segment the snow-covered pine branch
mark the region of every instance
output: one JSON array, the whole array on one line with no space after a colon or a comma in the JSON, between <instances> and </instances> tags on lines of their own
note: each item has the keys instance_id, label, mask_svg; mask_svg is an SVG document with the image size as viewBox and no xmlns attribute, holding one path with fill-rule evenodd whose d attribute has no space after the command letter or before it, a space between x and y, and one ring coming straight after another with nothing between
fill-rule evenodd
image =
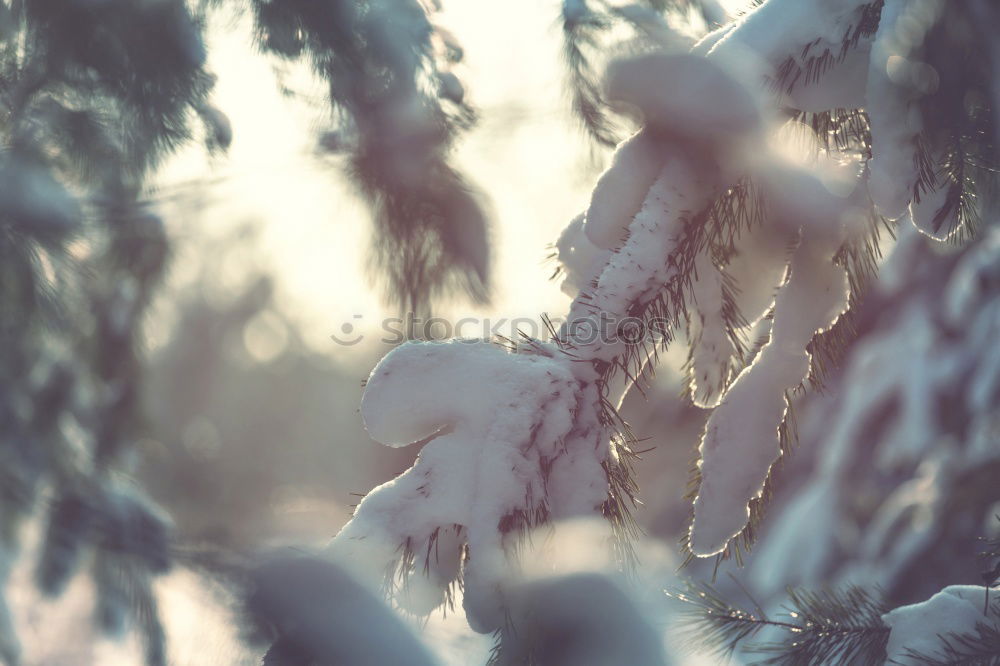
<instances>
[{"instance_id":1,"label":"snow-covered pine branch","mask_svg":"<svg viewBox=\"0 0 1000 666\"><path fill-rule=\"evenodd\" d=\"M943 589L925 601L893 609L881 617L890 630L886 650L886 662L903 666L920 666L968 663L994 663L1000 653L1000 603L994 595L991 604L990 591L981 586L965 585L953 585Z\"/></svg>"},{"instance_id":2,"label":"snow-covered pine branch","mask_svg":"<svg viewBox=\"0 0 1000 666\"><path fill-rule=\"evenodd\" d=\"M771 337L752 364L743 371L709 418L700 448L700 467L701 481L696 499L689 543L693 554L709 556L723 551L731 539L742 531L750 516L749 502L761 494L769 469L781 453L777 434L785 418L787 393L801 385L809 376L811 359L807 347L815 334L830 327L843 312L847 304L847 271L831 262L841 240L837 235L819 240L804 234L790 262L791 275L776 296Z\"/></svg>"},{"instance_id":3,"label":"snow-covered pine branch","mask_svg":"<svg viewBox=\"0 0 1000 666\"><path fill-rule=\"evenodd\" d=\"M404 604L417 612L427 612L444 602L448 587L462 577L466 613L473 628L488 633L504 626L503 579L517 564L511 553L525 531L552 520L598 511L608 498L606 469L613 455L594 406L599 403L595 387L574 377L571 364L557 349L540 344L511 351L493 343L457 340L447 343L408 343L389 353L371 374L362 403L362 415L373 438L392 447L426 440L416 464L401 476L373 490L359 503L353 519L334 540L330 551L343 562L359 564L378 577L389 570L402 586Z\"/></svg>"},{"instance_id":4,"label":"snow-covered pine branch","mask_svg":"<svg viewBox=\"0 0 1000 666\"><path fill-rule=\"evenodd\" d=\"M975 539L962 532L993 519L997 468L1000 458L995 436L996 412L1000 398L1000 358L994 341L1000 332L1000 305L995 301L1000 282L1000 240L995 229L957 257L939 256L924 249L925 238L911 228L888 259L870 305L884 315L854 348L839 381L833 387L841 395L828 420L804 419L801 435L816 443L818 461L800 491L772 516L748 575L762 596L779 595L787 581L829 580L834 583L878 585L892 598L910 598L917 590L927 594L951 582L946 571L929 570L927 564L941 544L965 539L973 551ZM955 523L956 512L964 517L965 523Z\"/></svg>"},{"instance_id":5,"label":"snow-covered pine branch","mask_svg":"<svg viewBox=\"0 0 1000 666\"><path fill-rule=\"evenodd\" d=\"M390 445L426 442L414 468L368 495L330 549L357 554L417 587L422 569L429 574L423 611L446 599L450 581L464 580L470 621L479 630L497 629L503 620L505 576L517 569L517 543L523 528L581 513L602 514L620 528L635 487L629 475L630 433L615 411L622 395L652 364L656 345L669 345L688 322L696 400L712 410L704 436L689 544L694 555L735 554L751 533L772 466L781 458L789 394L823 376L812 359L831 360L851 332L843 314L865 289L877 265L879 212L896 217L919 206L937 159L946 160L950 198L967 206L978 180L955 176L964 168L981 171L987 113L976 107L973 122L924 118L933 92L917 74L940 65L932 58L950 38L941 21L967 19L966 3L872 1L768 0L704 38L687 54L653 51L613 63L606 81L607 101L640 117L642 128L619 146L607 171L597 180L588 210L569 225L556 245L565 290L575 296L565 323L551 343L529 341L504 350L487 342L413 343L392 352L377 367L366 390L363 411L374 438ZM769 149L774 130L790 118L807 120L824 134L812 161L790 163ZM771 319L769 338L745 368L737 347L748 326ZM921 151L920 145L941 146L920 133L930 125L970 149ZM897 22L914 10L922 13L911 43L900 46ZM582 21L585 3L566 2L565 19ZM892 74L900 58L913 77L902 82ZM977 69L964 83L976 88L990 86ZM906 113L905 122L891 122L894 110ZM939 47L922 49L923 36Z\"/></svg>"},{"instance_id":6,"label":"snow-covered pine branch","mask_svg":"<svg viewBox=\"0 0 1000 666\"><path fill-rule=\"evenodd\" d=\"M889 610L879 593L858 586L812 592L792 588L780 614L769 616L759 605L750 611L731 604L710 585L689 585L688 590L669 595L686 605L682 609L685 617L684 636L695 647L727 658L737 651L747 655L764 656L767 664L825 664L844 663L869 665L934 666L995 663L1000 647L1000 604L995 597L991 602L987 588L970 585L951 585L923 601Z\"/></svg>"}]
</instances>

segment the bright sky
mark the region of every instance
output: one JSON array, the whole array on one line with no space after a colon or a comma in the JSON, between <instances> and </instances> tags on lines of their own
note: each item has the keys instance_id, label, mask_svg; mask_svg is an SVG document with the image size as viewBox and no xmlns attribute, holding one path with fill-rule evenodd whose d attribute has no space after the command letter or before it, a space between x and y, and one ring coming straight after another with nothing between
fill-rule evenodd
<instances>
[{"instance_id":1,"label":"bright sky","mask_svg":"<svg viewBox=\"0 0 1000 666\"><path fill-rule=\"evenodd\" d=\"M198 252L204 240L249 221L260 222L258 253L221 262L217 272L224 282L235 283L257 265L272 267L278 279L278 299L299 324L304 338L319 350L341 355L352 349L335 346L328 337L346 322L375 331L382 317L397 314L383 304L380 287L365 270L371 229L367 211L332 161L322 161L313 154L325 95L321 87L303 89L318 101L315 106L280 95L272 61L253 53L250 28L237 24L213 26L209 65L218 76L213 102L229 116L235 136L228 154L209 168L202 151L193 147L170 164L162 180L167 184L214 177L205 203L196 218L168 220L182 241L175 271L183 276L185 252ZM548 278L555 266L544 262L548 244L554 241L565 224L585 206L596 172L587 141L569 118L562 66L557 2L532 0L508 0L501 5L470 0L450 0L437 20L459 37L467 55L459 73L480 116L479 125L463 138L457 153L458 163L491 198L496 218L493 235L495 297L492 305L477 312L458 302L442 310L447 316L536 317L543 312L562 315L569 301Z\"/></svg>"}]
</instances>

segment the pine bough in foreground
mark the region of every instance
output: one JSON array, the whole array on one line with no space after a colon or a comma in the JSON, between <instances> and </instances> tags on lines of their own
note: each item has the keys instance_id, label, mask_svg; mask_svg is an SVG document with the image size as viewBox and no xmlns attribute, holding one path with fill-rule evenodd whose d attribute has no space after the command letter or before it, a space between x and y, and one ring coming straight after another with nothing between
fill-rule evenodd
<instances>
[{"instance_id":1,"label":"pine bough in foreground","mask_svg":"<svg viewBox=\"0 0 1000 666\"><path fill-rule=\"evenodd\" d=\"M851 308L875 273L879 224L909 214L917 228L940 239L975 233L978 193L992 176L995 99L989 67L972 55L989 37L976 28L976 2L771 0L707 36L687 54L655 52L615 63L608 72L607 97L642 112L643 128L621 145L594 190L588 210L565 230L557 245L566 287L576 295L565 324L549 341L409 343L389 353L371 373L361 411L372 438L391 446L424 443L414 467L368 494L329 549L349 566L363 563L402 605L422 614L451 599L454 584L463 585L465 610L472 627L483 632L504 630L508 609L504 581L517 572L519 546L529 529L565 518L596 513L608 519L611 540L623 562L630 560L631 506L636 500L634 439L615 411L625 390L653 369L657 351L680 337L690 344L691 395L699 405L712 409L700 446L687 548L693 556L738 556L750 543L769 489L770 471L786 452L791 437L790 396L818 381L851 334ZM794 163L773 153L774 133L790 114L817 129L820 145L812 159ZM747 340L763 331L766 342L751 354ZM906 613L887 617L894 628L906 625Z\"/></svg>"},{"instance_id":2,"label":"pine bough in foreground","mask_svg":"<svg viewBox=\"0 0 1000 666\"><path fill-rule=\"evenodd\" d=\"M889 610L872 594L861 588L853 587L841 592L824 591L819 593L792 592L781 619L769 617L760 607L750 610L738 608L723 600L712 587L705 585L674 596L688 605L687 636L692 644L712 650L716 656L729 658L737 650L757 663L793 666L799 664L852 664L876 666L888 663L908 666L958 664L992 665L1000 662L1000 600L983 587L958 585L946 587L926 601Z\"/></svg>"}]
</instances>

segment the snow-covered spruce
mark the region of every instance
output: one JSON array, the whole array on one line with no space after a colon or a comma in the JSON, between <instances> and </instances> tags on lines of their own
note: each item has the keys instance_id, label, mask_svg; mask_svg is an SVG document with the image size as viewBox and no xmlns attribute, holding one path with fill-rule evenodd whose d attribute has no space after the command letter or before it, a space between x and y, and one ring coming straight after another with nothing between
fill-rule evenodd
<instances>
[{"instance_id":1,"label":"snow-covered spruce","mask_svg":"<svg viewBox=\"0 0 1000 666\"><path fill-rule=\"evenodd\" d=\"M722 188L720 168L734 139L753 138L760 128L755 99L719 67L698 57L656 55L620 63L610 72L610 96L642 111L647 127L621 146L609 170L601 178L583 222L575 220L558 245L574 288L589 283L574 302L559 339L572 357L559 352L512 354L485 343L456 343L444 346L408 345L391 353L374 372L362 405L366 424L375 440L398 445L430 438L413 469L371 493L359 506L355 518L334 541L333 550L363 548L369 555L352 560L381 563L375 571L394 570L398 547L403 546L402 577L411 578L414 556L425 552L426 582L412 581L409 604L424 611L442 602L449 583L462 575L470 621L482 631L497 627L502 616L501 576L510 563L512 522L530 525L556 515L595 512L607 498L610 478L604 465L614 456L607 427L601 424L607 392L595 364L613 365L630 347L615 326L659 296L670 283L685 281L691 268L670 260L692 219L710 205ZM808 362L800 375L783 382L778 395L804 378ZM802 353L816 327L796 338ZM720 305L705 302L706 317L717 317ZM667 94L677 86L691 92L687 95ZM511 401L510 412L494 409ZM430 589L418 595L418 583Z\"/></svg>"},{"instance_id":2,"label":"snow-covered spruce","mask_svg":"<svg viewBox=\"0 0 1000 666\"><path fill-rule=\"evenodd\" d=\"M413 469L372 491L359 505L354 517L331 544L331 554L343 563L361 565L376 579L388 572L410 584L396 598L417 612L426 612L445 601L449 585L461 576L468 619L475 629L488 632L502 626L505 607L503 581L517 565L514 551L523 530L553 518L599 513L620 524L623 480L605 408L610 400L595 364L614 361L631 343L600 327L604 321L621 322L635 307L656 297L670 281L685 277L665 258L671 255L685 226L714 199L718 182L713 162L693 157L690 145L658 140L642 148L662 151L660 158L647 151L638 161L629 156L643 140L641 132L622 152L596 192L580 234L577 220L558 248L562 254L581 249L581 263L570 270L575 282L592 270L593 263L628 227L623 246L612 252L590 287L575 300L558 347L533 344L510 351L487 342L409 343L389 353L372 373L362 403L362 416L373 439L394 446L427 441ZM618 76L643 78L662 62L653 59L640 68L623 66ZM740 98L739 88L719 71L715 74L729 86L720 91L721 101ZM634 177L648 179L651 168L656 171L636 210ZM694 122L691 112L666 106L657 112L676 115L676 122ZM741 129L747 114L738 112L734 127ZM658 107L656 98L641 100L640 106ZM618 196L622 187L632 196Z\"/></svg>"}]
</instances>

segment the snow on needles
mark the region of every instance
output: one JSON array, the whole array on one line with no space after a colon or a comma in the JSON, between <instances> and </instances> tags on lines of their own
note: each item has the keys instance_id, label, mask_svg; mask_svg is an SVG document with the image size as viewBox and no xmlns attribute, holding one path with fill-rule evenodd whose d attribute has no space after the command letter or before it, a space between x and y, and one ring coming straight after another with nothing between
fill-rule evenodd
<instances>
[{"instance_id":1,"label":"snow on needles","mask_svg":"<svg viewBox=\"0 0 1000 666\"><path fill-rule=\"evenodd\" d=\"M597 509L608 494L603 464L609 450L575 435L580 425L579 414L594 397L579 389L564 355L558 358L539 352L513 353L490 342L459 340L446 343L407 343L390 352L374 369L365 390L361 412L372 438L393 447L429 438L412 469L368 493L330 548L331 554L345 564L377 578L395 566L401 543L418 558L415 570L402 563L400 601L416 612L426 613L444 602L448 587L461 575L464 585L466 611L471 625L482 632L496 629L503 623L502 582L512 563L508 561L509 540L520 538L522 530L556 516L572 515Z\"/></svg>"},{"instance_id":2,"label":"snow on needles","mask_svg":"<svg viewBox=\"0 0 1000 666\"><path fill-rule=\"evenodd\" d=\"M729 383L732 372L732 363L738 351L728 331L723 310L725 302L724 277L719 268L715 266L708 252L702 252L696 261L696 277L692 284L692 299L695 313L690 322L690 379L692 400L699 407L711 408L717 406Z\"/></svg>"},{"instance_id":3,"label":"snow on needles","mask_svg":"<svg viewBox=\"0 0 1000 666\"><path fill-rule=\"evenodd\" d=\"M886 0L872 50L866 94L866 105L871 125L873 150L869 188L873 200L882 214L894 220L905 213L918 178L916 141L922 127L919 111L914 104L920 93L903 73L923 40L923 34L929 29L934 13L940 13L940 2L911 3L906 0ZM918 31L914 36L899 28L904 21Z\"/></svg>"},{"instance_id":4,"label":"snow on needles","mask_svg":"<svg viewBox=\"0 0 1000 666\"><path fill-rule=\"evenodd\" d=\"M884 615L882 619L891 629L886 649L887 655L886 663L910 666L926 663L928 659L942 658L941 650L948 635L956 636L976 634L978 626L994 625L996 630L1000 630L997 620L1000 614L984 615L986 589L980 586L954 585L943 589L926 601L897 608Z\"/></svg>"},{"instance_id":5,"label":"snow on needles","mask_svg":"<svg viewBox=\"0 0 1000 666\"><path fill-rule=\"evenodd\" d=\"M792 257L790 279L780 289L775 301L774 321L771 337L754 362L739 375L721 403L710 416L700 448L702 481L694 505L694 516L690 536L690 548L698 556L709 556L724 550L730 539L742 531L749 517L749 501L760 495L770 467L780 454L778 431L786 412L786 393L806 380L810 369L810 355L805 349L816 333L830 327L847 307L848 277L846 271L831 261L841 243L805 236Z\"/></svg>"},{"instance_id":6,"label":"snow on needles","mask_svg":"<svg viewBox=\"0 0 1000 666\"><path fill-rule=\"evenodd\" d=\"M630 222L628 237L622 246L611 255L595 286L573 302L566 324L562 327L561 336L580 359L610 361L623 352L628 342L605 327L605 322L616 324L628 318L633 304L651 300L674 278L678 277L677 266L664 261L675 249L684 228L694 214L710 203L714 190L713 183L699 174L698 169L679 147L674 147L654 182L647 192L641 207ZM612 200L618 199L616 190L608 186L602 193L604 198Z\"/></svg>"}]
</instances>

